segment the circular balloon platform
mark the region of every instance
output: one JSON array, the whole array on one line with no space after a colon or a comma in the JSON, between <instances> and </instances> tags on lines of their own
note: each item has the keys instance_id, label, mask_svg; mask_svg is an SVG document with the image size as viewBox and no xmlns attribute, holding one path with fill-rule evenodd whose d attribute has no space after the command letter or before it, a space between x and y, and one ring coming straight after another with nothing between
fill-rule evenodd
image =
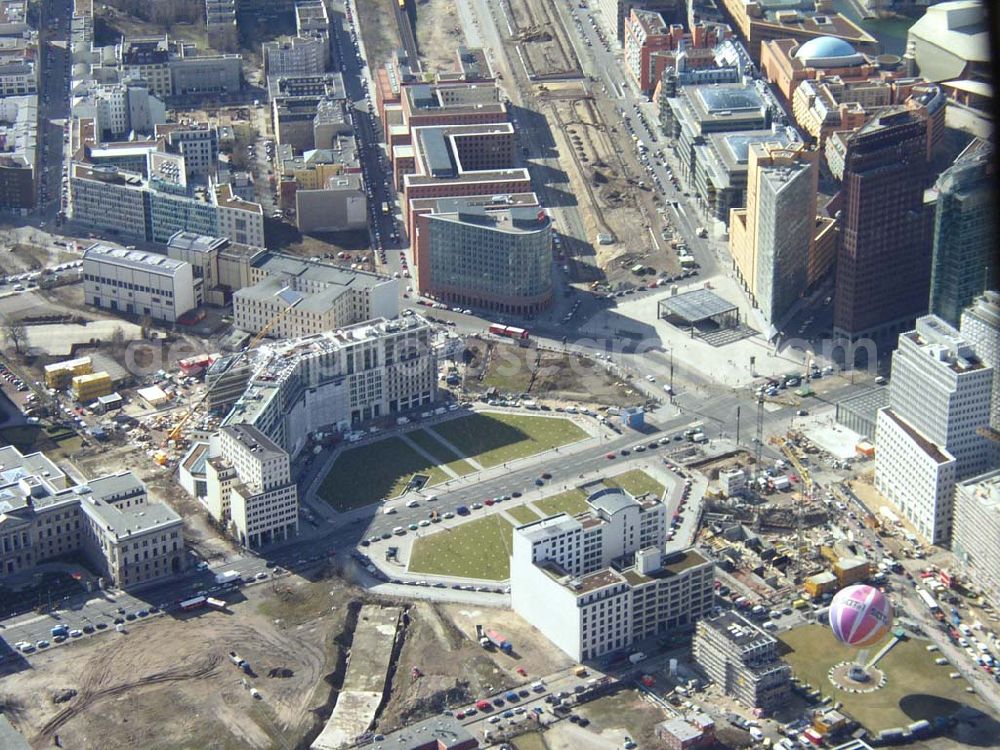
<instances>
[{"instance_id":1,"label":"circular balloon platform","mask_svg":"<svg viewBox=\"0 0 1000 750\"><path fill-rule=\"evenodd\" d=\"M828 675L830 682L839 689L848 692L861 694L874 692L884 687L887 681L885 673L880 669L874 666L866 666L860 665L855 662L842 662L830 668Z\"/></svg>"}]
</instances>

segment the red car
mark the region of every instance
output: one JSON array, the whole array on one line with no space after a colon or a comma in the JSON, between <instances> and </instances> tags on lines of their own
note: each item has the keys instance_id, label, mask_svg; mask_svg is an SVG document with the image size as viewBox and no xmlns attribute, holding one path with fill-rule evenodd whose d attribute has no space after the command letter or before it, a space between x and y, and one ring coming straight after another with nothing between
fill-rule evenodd
<instances>
[{"instance_id":1,"label":"red car","mask_svg":"<svg viewBox=\"0 0 1000 750\"><path fill-rule=\"evenodd\" d=\"M486 506L491 506L495 503L494 499L490 498L489 498L483 501Z\"/></svg>"},{"instance_id":2,"label":"red car","mask_svg":"<svg viewBox=\"0 0 1000 750\"><path fill-rule=\"evenodd\" d=\"M610 460L612 460L616 458L616 454L610 452L606 454L606 458Z\"/></svg>"}]
</instances>

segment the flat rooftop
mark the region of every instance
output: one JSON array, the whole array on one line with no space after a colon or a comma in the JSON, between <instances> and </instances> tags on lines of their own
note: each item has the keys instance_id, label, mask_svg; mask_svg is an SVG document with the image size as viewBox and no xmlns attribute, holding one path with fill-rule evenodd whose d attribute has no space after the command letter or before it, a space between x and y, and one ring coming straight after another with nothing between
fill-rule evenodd
<instances>
[{"instance_id":1,"label":"flat rooftop","mask_svg":"<svg viewBox=\"0 0 1000 750\"><path fill-rule=\"evenodd\" d=\"M705 564L709 561L695 550L691 549L676 553L663 556L661 567L646 574L640 573L634 566L623 571L623 575L631 585L640 585L651 581L674 577L689 569Z\"/></svg>"},{"instance_id":2,"label":"flat rooftop","mask_svg":"<svg viewBox=\"0 0 1000 750\"><path fill-rule=\"evenodd\" d=\"M749 621L732 611L726 611L715 617L705 619L705 624L711 627L717 632L723 635L731 642L740 647L758 643L774 643L776 639Z\"/></svg>"},{"instance_id":3,"label":"flat rooftop","mask_svg":"<svg viewBox=\"0 0 1000 750\"><path fill-rule=\"evenodd\" d=\"M87 248L84 252L84 260L92 260L103 262L112 263L119 266L166 275L173 275L187 263L173 259L164 255L137 250L117 247L97 243Z\"/></svg>"},{"instance_id":4,"label":"flat rooftop","mask_svg":"<svg viewBox=\"0 0 1000 750\"><path fill-rule=\"evenodd\" d=\"M926 438L907 422L897 415L889 408L885 408L883 411L889 419L902 429L907 436L932 460L939 464L943 464L954 459L950 456L945 454L937 445Z\"/></svg>"}]
</instances>

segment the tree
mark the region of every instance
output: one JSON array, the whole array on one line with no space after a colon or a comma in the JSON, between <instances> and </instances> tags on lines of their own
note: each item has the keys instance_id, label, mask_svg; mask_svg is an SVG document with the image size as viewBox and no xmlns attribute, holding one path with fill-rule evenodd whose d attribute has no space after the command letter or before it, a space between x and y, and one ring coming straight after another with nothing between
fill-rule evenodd
<instances>
[{"instance_id":1,"label":"tree","mask_svg":"<svg viewBox=\"0 0 1000 750\"><path fill-rule=\"evenodd\" d=\"M114 352L119 355L124 351L126 343L126 336L122 326L116 326L111 335L111 347Z\"/></svg>"},{"instance_id":2,"label":"tree","mask_svg":"<svg viewBox=\"0 0 1000 750\"><path fill-rule=\"evenodd\" d=\"M4 336L9 345L14 347L15 351L18 355L22 355L22 345L27 342L27 328L22 320L14 318L8 318L4 324Z\"/></svg>"}]
</instances>

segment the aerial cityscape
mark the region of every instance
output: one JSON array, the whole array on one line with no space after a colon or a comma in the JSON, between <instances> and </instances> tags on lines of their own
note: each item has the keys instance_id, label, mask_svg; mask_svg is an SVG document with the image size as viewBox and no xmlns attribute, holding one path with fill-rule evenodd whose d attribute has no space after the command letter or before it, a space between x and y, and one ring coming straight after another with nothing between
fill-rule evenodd
<instances>
[{"instance_id":1,"label":"aerial cityscape","mask_svg":"<svg viewBox=\"0 0 1000 750\"><path fill-rule=\"evenodd\" d=\"M990 0L0 0L0 750L710 750L1000 749L1000 214L993 123L991 36L1000 20Z\"/></svg>"}]
</instances>

